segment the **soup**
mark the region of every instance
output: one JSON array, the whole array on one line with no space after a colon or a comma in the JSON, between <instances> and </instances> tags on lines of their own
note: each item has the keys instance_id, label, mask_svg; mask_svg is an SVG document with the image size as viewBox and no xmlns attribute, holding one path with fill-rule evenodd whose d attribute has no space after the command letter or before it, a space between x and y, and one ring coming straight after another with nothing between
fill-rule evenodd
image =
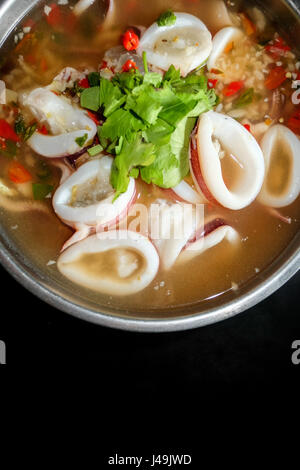
<instances>
[{"instance_id":1,"label":"soup","mask_svg":"<svg viewBox=\"0 0 300 470\"><path fill-rule=\"evenodd\" d=\"M128 309L156 310L202 302L208 306L210 300L239 289L269 266L287 246L299 229L300 148L300 119L297 88L300 77L300 63L291 45L276 31L263 12L245 2L238 6L227 6L221 1L152 1L117 0L89 2L61 1L42 6L15 31L11 39L14 47L1 59L0 104L0 201L2 222L10 228L11 236L23 254L70 290L101 305L111 305Z\"/></svg>"}]
</instances>

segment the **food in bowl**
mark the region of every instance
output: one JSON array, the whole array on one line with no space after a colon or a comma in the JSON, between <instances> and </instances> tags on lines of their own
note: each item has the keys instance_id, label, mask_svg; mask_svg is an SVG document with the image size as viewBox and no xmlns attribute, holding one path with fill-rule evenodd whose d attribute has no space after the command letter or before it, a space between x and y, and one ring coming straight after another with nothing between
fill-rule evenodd
<instances>
[{"instance_id":1,"label":"food in bowl","mask_svg":"<svg viewBox=\"0 0 300 470\"><path fill-rule=\"evenodd\" d=\"M284 250L299 229L300 153L300 119L299 108L300 62L286 38L272 26L263 12L245 2L242 10L227 7L224 2L171 2L174 10L166 9L166 3L159 0L152 3L116 0L112 2L58 2L43 6L13 34L14 45L1 67L0 166L0 203L4 218L24 254L29 253L72 292L76 290L92 296L101 304L160 308L208 301L230 291L236 291L261 272ZM99 5L106 5L104 19Z\"/></svg>"}]
</instances>

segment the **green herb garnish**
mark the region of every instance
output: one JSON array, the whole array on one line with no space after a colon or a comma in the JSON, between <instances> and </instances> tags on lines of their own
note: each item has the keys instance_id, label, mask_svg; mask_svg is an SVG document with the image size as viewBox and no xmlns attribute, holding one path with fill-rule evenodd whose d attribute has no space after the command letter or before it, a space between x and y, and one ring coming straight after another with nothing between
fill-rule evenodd
<instances>
[{"instance_id":1,"label":"green herb garnish","mask_svg":"<svg viewBox=\"0 0 300 470\"><path fill-rule=\"evenodd\" d=\"M15 122L15 130L18 135L21 136L24 141L27 141L33 134L36 131L37 127L37 123L27 126L26 125L23 117L22 114L18 114L18 115Z\"/></svg>"},{"instance_id":2,"label":"green herb garnish","mask_svg":"<svg viewBox=\"0 0 300 470\"><path fill-rule=\"evenodd\" d=\"M83 147L84 145L87 140L88 136L88 134L84 134L84 135L75 139L75 142L79 145L77 146Z\"/></svg>"},{"instance_id":3,"label":"green herb garnish","mask_svg":"<svg viewBox=\"0 0 300 470\"><path fill-rule=\"evenodd\" d=\"M174 25L176 21L176 17L172 10L171 11L170 9L165 12L161 14L157 21L158 26L170 26Z\"/></svg>"},{"instance_id":4,"label":"green herb garnish","mask_svg":"<svg viewBox=\"0 0 300 470\"><path fill-rule=\"evenodd\" d=\"M98 86L100 85L100 74L97 72L91 72L88 76L88 80L91 87Z\"/></svg>"},{"instance_id":5,"label":"green herb garnish","mask_svg":"<svg viewBox=\"0 0 300 470\"><path fill-rule=\"evenodd\" d=\"M90 148L87 150L90 156L95 156L99 154L103 151L103 147L99 144L95 146Z\"/></svg>"},{"instance_id":6,"label":"green herb garnish","mask_svg":"<svg viewBox=\"0 0 300 470\"><path fill-rule=\"evenodd\" d=\"M33 196L35 200L42 200L46 198L53 190L55 188L51 185L42 183L32 183Z\"/></svg>"},{"instance_id":7,"label":"green herb garnish","mask_svg":"<svg viewBox=\"0 0 300 470\"><path fill-rule=\"evenodd\" d=\"M111 172L111 182L116 192L116 197L127 189L130 175L137 178L139 174L146 183L154 183L163 188L175 187L189 172L188 150L190 135L200 114L213 108L218 100L214 91L207 88L207 80L201 71L192 73L183 79L180 75L180 71L171 66L164 77L156 73L149 72L146 54L143 54L145 74L141 74L138 69L116 74L111 81L100 76L100 85L83 90L81 94L81 106L96 112L101 112L106 119L102 126L98 126L99 151L97 147L89 149L89 154L93 156L95 152L104 150L108 153L116 155Z\"/></svg>"},{"instance_id":8,"label":"green herb garnish","mask_svg":"<svg viewBox=\"0 0 300 470\"><path fill-rule=\"evenodd\" d=\"M253 102L254 96L254 88L249 88L235 101L234 106L236 108L241 108L247 106Z\"/></svg>"}]
</instances>

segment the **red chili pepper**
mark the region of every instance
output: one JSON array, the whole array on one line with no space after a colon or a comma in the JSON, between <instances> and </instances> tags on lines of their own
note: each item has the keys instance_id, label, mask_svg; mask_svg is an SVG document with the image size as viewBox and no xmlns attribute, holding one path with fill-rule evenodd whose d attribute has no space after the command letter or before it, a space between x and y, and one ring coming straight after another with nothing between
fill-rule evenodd
<instances>
[{"instance_id":1,"label":"red chili pepper","mask_svg":"<svg viewBox=\"0 0 300 470\"><path fill-rule=\"evenodd\" d=\"M105 69L108 67L108 63L106 61L102 60L102 62L100 66L100 70Z\"/></svg>"},{"instance_id":2,"label":"red chili pepper","mask_svg":"<svg viewBox=\"0 0 300 470\"><path fill-rule=\"evenodd\" d=\"M131 60L128 60L123 66L122 68L123 72L128 72L133 69L135 70L139 69L138 68L135 62Z\"/></svg>"},{"instance_id":3,"label":"red chili pepper","mask_svg":"<svg viewBox=\"0 0 300 470\"><path fill-rule=\"evenodd\" d=\"M44 135L48 135L49 134L48 130L44 124L42 127L37 130L37 132Z\"/></svg>"},{"instance_id":4,"label":"red chili pepper","mask_svg":"<svg viewBox=\"0 0 300 470\"><path fill-rule=\"evenodd\" d=\"M286 72L284 68L280 66L277 66L272 69L271 70L265 81L265 87L270 90L276 89L277 88L284 83L287 78L286 76Z\"/></svg>"},{"instance_id":5,"label":"red chili pepper","mask_svg":"<svg viewBox=\"0 0 300 470\"><path fill-rule=\"evenodd\" d=\"M15 183L21 184L32 180L32 176L31 175L26 169L23 165L17 162L13 162L10 167L8 171L8 175L10 180Z\"/></svg>"},{"instance_id":6,"label":"red chili pepper","mask_svg":"<svg viewBox=\"0 0 300 470\"><path fill-rule=\"evenodd\" d=\"M290 129L295 133L298 135L300 135L300 109L296 109L290 117L287 124Z\"/></svg>"},{"instance_id":7,"label":"red chili pepper","mask_svg":"<svg viewBox=\"0 0 300 470\"><path fill-rule=\"evenodd\" d=\"M78 83L78 86L82 88L89 88L90 86L89 82L87 78L85 78L81 79Z\"/></svg>"},{"instance_id":8,"label":"red chili pepper","mask_svg":"<svg viewBox=\"0 0 300 470\"><path fill-rule=\"evenodd\" d=\"M232 82L223 88L223 95L227 97L233 96L234 95L240 91L244 86L244 82L242 81L234 81L236 82Z\"/></svg>"},{"instance_id":9,"label":"red chili pepper","mask_svg":"<svg viewBox=\"0 0 300 470\"><path fill-rule=\"evenodd\" d=\"M61 24L62 23L62 19L61 8L56 4L54 3L50 5L51 10L47 16L46 14L46 19L49 25L53 27L55 27Z\"/></svg>"},{"instance_id":10,"label":"red chili pepper","mask_svg":"<svg viewBox=\"0 0 300 470\"><path fill-rule=\"evenodd\" d=\"M94 121L96 125L99 125L100 124L100 120L96 114L91 111L87 110L87 112L90 118Z\"/></svg>"},{"instance_id":11,"label":"red chili pepper","mask_svg":"<svg viewBox=\"0 0 300 470\"><path fill-rule=\"evenodd\" d=\"M247 129L251 134L251 129L249 124L244 124L245 129Z\"/></svg>"},{"instance_id":12,"label":"red chili pepper","mask_svg":"<svg viewBox=\"0 0 300 470\"><path fill-rule=\"evenodd\" d=\"M19 136L16 133L10 124L7 123L4 119L0 119L0 137L11 140L15 142L19 142L20 140Z\"/></svg>"},{"instance_id":13,"label":"red chili pepper","mask_svg":"<svg viewBox=\"0 0 300 470\"><path fill-rule=\"evenodd\" d=\"M126 31L122 38L123 45L126 50L131 51L137 49L137 48L139 44L139 39L136 33L131 29L130 29Z\"/></svg>"},{"instance_id":14,"label":"red chili pepper","mask_svg":"<svg viewBox=\"0 0 300 470\"><path fill-rule=\"evenodd\" d=\"M272 44L268 44L265 48L266 52L270 54L275 59L281 56L285 56L287 52L291 50L291 47L288 45L286 43L281 37L276 37L278 38L275 38Z\"/></svg>"},{"instance_id":15,"label":"red chili pepper","mask_svg":"<svg viewBox=\"0 0 300 470\"><path fill-rule=\"evenodd\" d=\"M218 80L216 79L209 79L208 82L208 87L211 88L215 88L217 84Z\"/></svg>"}]
</instances>

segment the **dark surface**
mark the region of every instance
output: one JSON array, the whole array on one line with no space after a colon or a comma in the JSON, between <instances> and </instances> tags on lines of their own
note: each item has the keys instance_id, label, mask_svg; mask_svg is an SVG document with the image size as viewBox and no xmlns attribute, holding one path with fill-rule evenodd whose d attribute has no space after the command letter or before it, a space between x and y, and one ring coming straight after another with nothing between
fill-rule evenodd
<instances>
[{"instance_id":1,"label":"dark surface","mask_svg":"<svg viewBox=\"0 0 300 470\"><path fill-rule=\"evenodd\" d=\"M43 365L45 369L62 364L84 365L93 364L101 367L102 374L108 373L115 376L116 380L126 379L139 388L156 391L162 381L171 381L195 390L203 384L219 384L226 390L238 383L245 383L252 389L281 380L283 375L293 382L300 376L300 366L293 365L291 360L293 340L300 339L299 274L272 296L247 312L227 321L200 329L184 332L165 334L139 334L112 330L83 322L54 309L41 301L25 290L1 268L2 301L6 300L6 305L1 305L0 328L0 338L6 342L7 350L7 364L20 366L25 363L31 366Z\"/></svg>"}]
</instances>

